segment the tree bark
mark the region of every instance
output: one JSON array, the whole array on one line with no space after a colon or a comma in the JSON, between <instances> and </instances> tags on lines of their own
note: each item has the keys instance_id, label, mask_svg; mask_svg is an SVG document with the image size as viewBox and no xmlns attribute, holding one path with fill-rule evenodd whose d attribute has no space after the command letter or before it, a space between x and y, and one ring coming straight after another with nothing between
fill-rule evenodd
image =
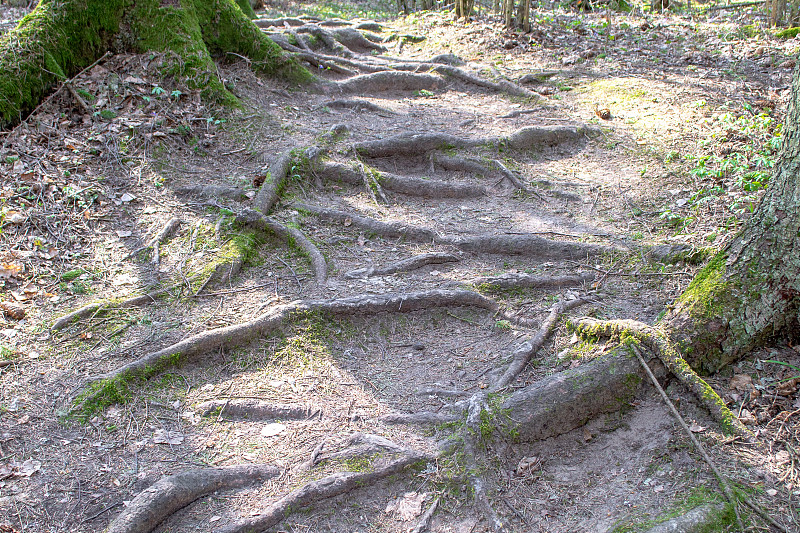
<instances>
[{"instance_id":1,"label":"tree bark","mask_svg":"<svg viewBox=\"0 0 800 533\"><path fill-rule=\"evenodd\" d=\"M714 372L745 355L751 350L781 334L796 339L800 334L798 311L800 307L800 77L796 71L793 86L780 157L773 178L757 208L736 237L699 272L684 293L674 304L663 322L663 326L682 351L687 362L698 371Z\"/></svg>"},{"instance_id":2,"label":"tree bark","mask_svg":"<svg viewBox=\"0 0 800 533\"><path fill-rule=\"evenodd\" d=\"M162 54L160 69L164 74L184 78L189 88L199 89L207 100L235 106L238 101L224 86L217 76L212 56L232 52L250 59L255 71L296 81L310 81L310 74L294 60L284 56L280 48L258 29L232 0L41 0L36 9L21 20L18 26L0 41L0 127L8 127L21 121L53 87L71 77L107 52L156 52Z\"/></svg>"}]
</instances>

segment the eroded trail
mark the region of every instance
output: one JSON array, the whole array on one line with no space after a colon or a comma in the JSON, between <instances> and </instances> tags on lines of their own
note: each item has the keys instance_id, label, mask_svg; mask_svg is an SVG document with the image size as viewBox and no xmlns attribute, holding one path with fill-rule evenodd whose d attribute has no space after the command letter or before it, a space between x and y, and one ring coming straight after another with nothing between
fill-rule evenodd
<instances>
[{"instance_id":1,"label":"eroded trail","mask_svg":"<svg viewBox=\"0 0 800 533\"><path fill-rule=\"evenodd\" d=\"M71 531L227 531L490 531L604 531L637 509L655 515L687 487L712 481L680 445L667 412L641 383L645 375L638 361L605 341L619 332L578 325L576 337L564 324L569 317L635 318L651 324L669 296L658 277L617 276L619 265L638 260L640 268L654 273L688 257L686 247L654 242L644 245L596 215L600 189L636 177L620 154L605 149L608 131L573 119L564 108L514 81L488 77L481 67L450 54L419 61L389 56L385 29L376 24L263 19L258 22L285 48L318 69L319 79L310 92L288 92L233 66L250 113L227 132L229 143L241 136L260 161L231 149L217 159L151 151L150 173L169 175L166 189L140 188L141 205L117 222L149 229L129 252L106 256L120 275L136 276L144 290L123 296L112 285L102 292L108 299L63 307L52 342L75 338L105 320L125 328L103 331L106 343L79 349L64 370L75 386L61 407L89 420L99 442L114 443L95 454L76 451L77 479L86 481L92 456L108 466L91 485L109 508L68 523ZM625 194L602 198L607 209L627 210ZM659 377L669 373L652 355Z\"/></svg>"}]
</instances>

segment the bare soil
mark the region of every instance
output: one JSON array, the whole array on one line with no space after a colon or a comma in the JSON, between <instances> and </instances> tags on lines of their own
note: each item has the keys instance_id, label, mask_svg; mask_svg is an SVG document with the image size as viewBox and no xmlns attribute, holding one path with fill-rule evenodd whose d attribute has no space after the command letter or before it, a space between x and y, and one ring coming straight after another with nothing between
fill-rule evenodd
<instances>
[{"instance_id":1,"label":"bare soil","mask_svg":"<svg viewBox=\"0 0 800 533\"><path fill-rule=\"evenodd\" d=\"M308 468L308 460L341 446L356 433L379 435L407 447L434 455L453 428L387 423L383 415L438 411L454 400L440 391L472 394L491 386L493 371L540 326L556 299L591 298L566 315L639 320L652 324L689 282L698 264L656 261L641 247L678 244L717 248L733 235L759 192L742 190L727 177L693 174L699 157L736 152L763 140L745 131L727 131L714 116L764 112L781 122L797 43L747 35L735 19L694 21L686 17L581 14L541 11L532 34L511 34L485 13L466 26L441 13L424 13L384 24L384 35L413 33L427 37L421 44L390 42L388 55L416 61L451 52L467 62L465 69L495 80L554 70L546 81L526 86L542 96L538 103L444 76L436 88L351 95L386 110L350 109L327 105L343 96L257 78L244 62L220 63L220 73L244 104L240 111L212 110L197 94L154 73L149 56L112 56L73 81L97 112L87 117L67 90L60 91L2 141L0 284L5 313L0 325L0 521L9 532L102 531L141 491L165 476L200 467L267 463L280 468L280 476L244 488L214 492L172 515L154 531L213 531L258 514L283 495L327 474L369 468L369 459L330 460ZM532 444L499 434L484 451L483 477L493 509L511 531L640 531L703 503L724 501L712 474L650 386L619 411L590 420L583 427ZM303 232L324 255L328 280L318 284L308 258L276 235L263 237L250 247L245 266L200 288L194 278L225 259L226 245L244 230L232 224L234 215L251 206L271 165L290 148L316 146L327 149L329 161L353 164L353 145L406 133L444 133L467 139L505 137L526 126L588 126L593 133L533 150L445 149L440 155L475 159L493 169L491 175L449 170L426 154L359 159L382 173L486 187L482 197L428 198L384 190L388 204L364 185L315 179L314 172L295 163L272 218ZM797 530L800 493L797 372L800 356L792 346L775 346L708 380L759 438L755 444L725 437L686 391L665 377L666 388L724 473L791 530ZM489 292L519 322L478 307L455 307L334 319L308 315L239 348L214 349L144 381L133 381L128 399L82 418L69 412L89 380L198 333L251 320L276 305L305 300L475 287L486 275L592 275L589 282L561 289L514 289ZM272 531L408 531L435 499L440 498L430 532L490 531L456 456L436 455L413 469L305 508L287 517ZM535 235L558 242L603 245L609 251L592 257L540 260L527 253L485 253L442 241L380 236L347 219L331 222L298 209L298 202L424 228L448 237ZM562 321L509 391L588 361L611 346L581 344ZM93 301L137 294L175 283L167 295L146 305L89 315L57 332L50 330L56 318ZM381 276L347 277L350 271L383 266L430 251L452 253L458 260ZM225 407L245 400L304 409L303 415L255 419L227 414ZM159 244L158 263L138 251L174 217L182 223ZM490 165L496 158L525 185L522 190ZM197 185L219 185L210 197L181 191ZM769 527L742 507L745 521L761 532ZM697 203L697 192L716 186L725 190ZM204 416L198 405L220 401L224 407ZM320 78L339 82L349 76L319 69ZM391 505L399 500L412 508L404 514ZM346 134L327 134L335 125L346 125Z\"/></svg>"}]
</instances>

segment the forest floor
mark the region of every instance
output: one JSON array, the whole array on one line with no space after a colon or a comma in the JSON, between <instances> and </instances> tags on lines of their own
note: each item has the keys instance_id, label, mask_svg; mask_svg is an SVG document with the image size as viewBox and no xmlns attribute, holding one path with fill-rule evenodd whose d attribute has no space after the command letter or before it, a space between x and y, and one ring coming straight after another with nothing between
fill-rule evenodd
<instances>
[{"instance_id":1,"label":"forest floor","mask_svg":"<svg viewBox=\"0 0 800 533\"><path fill-rule=\"evenodd\" d=\"M167 518L155 531L212 531L259 512L271 502L308 481L339 470L369 468L369 457L314 463L313 458L359 434L373 434L432 454L451 428L389 423L384 415L439 410L456 396L479 392L517 345L534 334L556 300L589 299L565 315L633 319L652 324L687 285L700 265L644 252L684 244L701 258L730 239L759 198L774 163L798 45L728 18L694 20L687 16L536 11L533 33L506 33L499 21L482 14L467 26L442 13L422 13L382 23L388 55L408 61L455 53L469 71L494 80L525 78L537 101L441 76L430 88L400 91L396 86L346 97L255 77L244 61L219 64L220 73L245 106L234 112L210 109L190 90L158 77L152 56L112 55L75 78L72 85L94 111L87 115L69 90L60 90L14 131L1 134L0 345L0 522L9 532L102 531L139 492L165 476L196 467L267 463L280 467L280 475L262 484L213 493ZM711 472L652 387L646 386L618 412L603 414L577 429L529 444L502 434L487 444L484 477L493 509L511 531L643 531L702 504L725 501ZM725 475L790 530L800 531L800 402L798 349L778 344L708 378L710 383L759 438L753 444L725 436L688 392L665 377L666 390ZM467 306L335 317L307 314L246 345L207 352L131 385L123 401L80 417L70 410L90 380L142 356L207 330L238 324L287 302L464 288L479 290L499 302L508 314ZM489 531L456 456L439 455L408 471L307 507L283 520L274 531L407 532L438 497L430 532ZM272 217L285 227L299 229L323 252L328 279L320 280L305 254L276 236L255 237L230 222L256 198L268 170L290 147L324 147L328 171L296 162ZM407 132L451 134L460 138L502 138L526 126L588 126L577 135L524 151L486 147L354 157L354 145ZM562 321L509 390L582 365L609 347L580 341ZM604 245L604 253L566 258L555 253L461 247L458 238L538 236L558 242ZM170 291L146 304L90 314L53 332L56 318L94 301L138 294L169 285ZM488 289L480 284L490 276L524 274L583 277L559 288ZM442 239L397 238L363 226L358 216L431 230ZM421 254L447 252L451 257L404 273L368 272ZM233 407L250 402L295 409L266 417L237 417ZM402 191L357 183L376 171L395 175ZM481 193L457 197L421 186L425 183L477 186ZM448 169L448 159L485 163L486 174ZM163 235L155 254L141 248L177 217L181 222ZM756 532L770 526L741 506L744 521ZM299 204L335 210L346 215L318 216ZM319 69L320 77L342 81L350 75ZM2 6L3 20L21 15ZM517 179L504 179L497 160ZM245 265L229 261L233 247ZM716 530L736 530L722 518Z\"/></svg>"}]
</instances>

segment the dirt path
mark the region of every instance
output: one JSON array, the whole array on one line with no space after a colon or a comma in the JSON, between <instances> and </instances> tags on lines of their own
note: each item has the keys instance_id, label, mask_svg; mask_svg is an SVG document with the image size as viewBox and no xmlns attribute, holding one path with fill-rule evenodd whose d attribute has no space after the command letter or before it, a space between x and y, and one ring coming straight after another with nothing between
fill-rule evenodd
<instances>
[{"instance_id":1,"label":"dirt path","mask_svg":"<svg viewBox=\"0 0 800 533\"><path fill-rule=\"evenodd\" d=\"M524 85L492 74L485 53L439 55L467 37L431 16L414 25L430 42L378 51L366 37L391 35L390 28L362 27L274 21L285 48L302 51L319 70L319 83L309 91L256 78L243 63L220 67L245 107L228 118L214 117L194 93L155 78L149 58L114 56L75 82L99 110L95 119L79 114L66 90L17 132L6 164L16 187L3 198L27 199L4 214L13 244L0 271L27 316L21 323L7 319L0 419L0 511L18 531L150 531L246 531L409 531L437 501L429 527L434 532L491 531L493 516L509 531L638 531L699 505L723 501L712 475L650 387L645 387L596 417L564 412L546 416L541 441L523 442L507 426L503 404L513 393L601 358L612 343L582 341L566 328L564 317L636 319L651 324L693 276L697 246L720 243L718 212L681 216L682 232L658 213L696 187L665 160L707 111L682 104L709 96L710 86L681 88L692 94L664 100L670 79L645 80L631 63L623 75L599 79L568 61L552 81ZM667 389L710 448L723 470L744 487L776 492L764 504L789 516L798 506L782 455L723 440L710 416L675 382ZM552 66L545 54L525 58L518 49L495 75ZM162 479L197 468L251 465L247 470L203 470L201 475ZM484 401L478 420L462 420L469 401ZM535 347L519 367L513 360L528 341ZM613 121L602 120L597 103L612 108ZM725 375L713 384L737 395ZM723 95L731 86L722 78L713 86ZM789 347L770 357L797 358ZM325 48L336 30L341 44ZM146 513L164 511L161 524Z\"/></svg>"}]
</instances>

